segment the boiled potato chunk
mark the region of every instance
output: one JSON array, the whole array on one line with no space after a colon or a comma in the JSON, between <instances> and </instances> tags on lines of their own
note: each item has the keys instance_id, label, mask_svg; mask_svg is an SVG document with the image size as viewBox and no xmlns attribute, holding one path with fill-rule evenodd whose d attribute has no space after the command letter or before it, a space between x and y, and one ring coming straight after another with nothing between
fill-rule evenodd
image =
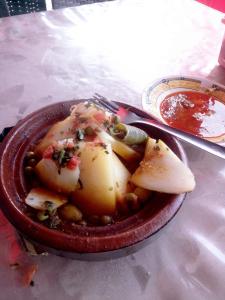
<instances>
[{"instance_id":1,"label":"boiled potato chunk","mask_svg":"<svg viewBox=\"0 0 225 300\"><path fill-rule=\"evenodd\" d=\"M56 209L61 206L67 202L67 198L66 197L42 188L33 188L29 193L26 198L25 201L26 204L38 210L47 210L51 209L52 210Z\"/></svg>"},{"instance_id":2,"label":"boiled potato chunk","mask_svg":"<svg viewBox=\"0 0 225 300\"><path fill-rule=\"evenodd\" d=\"M47 159L43 158L35 167L35 171L40 179L43 183L45 185L51 189L57 192L67 193L67 194L74 191L77 187L77 185L80 173L79 166L74 169L69 169L66 167L61 168L60 173L59 175L58 168L55 162L51 159Z\"/></svg>"},{"instance_id":3,"label":"boiled potato chunk","mask_svg":"<svg viewBox=\"0 0 225 300\"><path fill-rule=\"evenodd\" d=\"M81 150L80 161L81 159L80 168L80 189L78 189L73 193L74 203L76 205L81 209L83 213L90 215L109 215L114 213L116 208L116 200L114 182L115 184L114 177L113 166L112 149L110 143L104 146L90 142L85 144L85 147Z\"/></svg>"},{"instance_id":4,"label":"boiled potato chunk","mask_svg":"<svg viewBox=\"0 0 225 300\"><path fill-rule=\"evenodd\" d=\"M193 175L191 171L168 147L165 143L160 140L159 141L149 138L146 147L144 158L141 162L140 165L132 176L131 181L136 185L140 187L154 191L177 194L192 191L195 186L195 180Z\"/></svg>"},{"instance_id":5,"label":"boiled potato chunk","mask_svg":"<svg viewBox=\"0 0 225 300\"><path fill-rule=\"evenodd\" d=\"M37 154L42 155L44 151L48 146L52 144L56 141L62 140L67 138L71 138L74 137L73 122L73 118L71 117L67 117L65 120L58 122L52 126L44 137L37 146L35 150Z\"/></svg>"},{"instance_id":6,"label":"boiled potato chunk","mask_svg":"<svg viewBox=\"0 0 225 300\"><path fill-rule=\"evenodd\" d=\"M129 146L125 144L125 143L118 140L117 140L106 132L105 131L101 131L98 135L101 140L106 143L110 143L114 152L120 156L127 161L135 161L140 160L140 154L133 149Z\"/></svg>"},{"instance_id":7,"label":"boiled potato chunk","mask_svg":"<svg viewBox=\"0 0 225 300\"><path fill-rule=\"evenodd\" d=\"M128 182L131 176L130 172L127 169L116 155L113 152L113 165L115 184L115 189L117 201L121 199L124 195L126 193L129 191L129 187Z\"/></svg>"}]
</instances>

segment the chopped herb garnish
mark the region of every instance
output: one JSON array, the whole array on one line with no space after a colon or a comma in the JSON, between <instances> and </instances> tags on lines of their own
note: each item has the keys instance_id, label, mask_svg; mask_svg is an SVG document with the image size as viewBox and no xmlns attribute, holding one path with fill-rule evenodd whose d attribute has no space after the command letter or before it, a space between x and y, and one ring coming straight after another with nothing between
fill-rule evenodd
<instances>
[{"instance_id":1,"label":"chopped herb garnish","mask_svg":"<svg viewBox=\"0 0 225 300\"><path fill-rule=\"evenodd\" d=\"M57 151L55 151L52 155L52 159L54 160L58 160L59 158L59 154L61 154Z\"/></svg>"},{"instance_id":2,"label":"chopped herb garnish","mask_svg":"<svg viewBox=\"0 0 225 300\"><path fill-rule=\"evenodd\" d=\"M53 203L49 201L45 201L45 206L46 210L49 210L47 211L52 212L54 209L54 204Z\"/></svg>"},{"instance_id":3,"label":"chopped herb garnish","mask_svg":"<svg viewBox=\"0 0 225 300\"><path fill-rule=\"evenodd\" d=\"M65 153L65 152L64 148L63 150L61 150L59 154L59 158L58 160L60 167L62 165Z\"/></svg>"},{"instance_id":4,"label":"chopped herb garnish","mask_svg":"<svg viewBox=\"0 0 225 300\"><path fill-rule=\"evenodd\" d=\"M109 189L107 190L112 191L113 189L113 187L109 187Z\"/></svg>"},{"instance_id":5,"label":"chopped herb garnish","mask_svg":"<svg viewBox=\"0 0 225 300\"><path fill-rule=\"evenodd\" d=\"M52 228L57 228L57 227L61 222L61 220L57 214L55 214L51 216L49 220L49 227Z\"/></svg>"},{"instance_id":6,"label":"chopped herb garnish","mask_svg":"<svg viewBox=\"0 0 225 300\"><path fill-rule=\"evenodd\" d=\"M156 151L160 151L160 147L157 145L152 148Z\"/></svg>"},{"instance_id":7,"label":"chopped herb garnish","mask_svg":"<svg viewBox=\"0 0 225 300\"><path fill-rule=\"evenodd\" d=\"M115 125L116 124L120 123L120 117L117 115L113 115L112 117L112 121Z\"/></svg>"},{"instance_id":8,"label":"chopped herb garnish","mask_svg":"<svg viewBox=\"0 0 225 300\"><path fill-rule=\"evenodd\" d=\"M106 129L107 128L110 126L110 122L107 120L106 119L103 123L103 125Z\"/></svg>"},{"instance_id":9,"label":"chopped herb garnish","mask_svg":"<svg viewBox=\"0 0 225 300\"><path fill-rule=\"evenodd\" d=\"M69 147L69 146L64 149L60 150L55 149L52 155L52 158L55 162L58 168L58 174L61 174L61 168L66 167L75 154L76 150L80 149L79 148L79 146L77 145L73 147Z\"/></svg>"},{"instance_id":10,"label":"chopped herb garnish","mask_svg":"<svg viewBox=\"0 0 225 300\"><path fill-rule=\"evenodd\" d=\"M79 129L76 131L76 136L77 140L81 141L82 140L84 139L84 134L83 130Z\"/></svg>"},{"instance_id":11,"label":"chopped herb garnish","mask_svg":"<svg viewBox=\"0 0 225 300\"><path fill-rule=\"evenodd\" d=\"M97 156L97 155L92 158L92 163L95 159L96 161Z\"/></svg>"},{"instance_id":12,"label":"chopped herb garnish","mask_svg":"<svg viewBox=\"0 0 225 300\"><path fill-rule=\"evenodd\" d=\"M104 143L100 142L99 145L100 146L104 148L105 150L107 147L108 146Z\"/></svg>"},{"instance_id":13,"label":"chopped herb garnish","mask_svg":"<svg viewBox=\"0 0 225 300\"><path fill-rule=\"evenodd\" d=\"M106 150L105 153L108 154L110 153Z\"/></svg>"}]
</instances>

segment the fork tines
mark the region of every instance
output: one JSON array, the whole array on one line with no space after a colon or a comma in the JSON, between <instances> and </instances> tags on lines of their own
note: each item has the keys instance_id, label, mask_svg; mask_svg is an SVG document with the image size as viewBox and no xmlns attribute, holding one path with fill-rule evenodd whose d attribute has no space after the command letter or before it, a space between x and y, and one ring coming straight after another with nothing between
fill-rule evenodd
<instances>
[{"instance_id":1,"label":"fork tines","mask_svg":"<svg viewBox=\"0 0 225 300\"><path fill-rule=\"evenodd\" d=\"M119 106L115 103L96 93L93 98L93 102L94 102L99 105L103 107L116 114L118 112L119 108Z\"/></svg>"}]
</instances>

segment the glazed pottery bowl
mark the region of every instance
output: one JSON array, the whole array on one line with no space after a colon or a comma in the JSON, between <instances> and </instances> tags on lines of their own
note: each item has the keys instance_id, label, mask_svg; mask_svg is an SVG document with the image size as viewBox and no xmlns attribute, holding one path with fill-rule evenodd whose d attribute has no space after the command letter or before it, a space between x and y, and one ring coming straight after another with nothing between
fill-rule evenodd
<instances>
[{"instance_id":1,"label":"glazed pottery bowl","mask_svg":"<svg viewBox=\"0 0 225 300\"><path fill-rule=\"evenodd\" d=\"M1 208L8 219L22 235L36 245L40 246L46 250L61 255L78 259L93 260L109 259L125 255L135 251L151 241L155 234L161 230L175 215L179 209L185 197L185 194L178 195L158 193L153 193L150 200L143 209L131 216L121 221L111 225L94 227L75 225L73 234L69 234L48 228L41 224L36 222L25 214L25 205L24 200L28 192L23 171L23 163L25 155L31 145L38 141L47 131L50 126L63 119L69 114L71 105L78 103L85 100L74 100L50 105L39 110L29 115L19 122L8 134L1 145L0 176L0 184ZM178 156L187 165L186 155L180 143L174 138L166 133L146 125L140 127L147 132L151 137L162 139ZM121 102L120 104L129 109L144 117L151 118L149 114Z\"/></svg>"}]
</instances>

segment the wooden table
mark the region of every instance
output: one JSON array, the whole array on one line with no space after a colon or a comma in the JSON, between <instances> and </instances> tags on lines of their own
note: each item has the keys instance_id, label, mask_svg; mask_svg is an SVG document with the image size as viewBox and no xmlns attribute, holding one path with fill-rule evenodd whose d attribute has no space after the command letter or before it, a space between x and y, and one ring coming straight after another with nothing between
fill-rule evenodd
<instances>
[{"instance_id":1,"label":"wooden table","mask_svg":"<svg viewBox=\"0 0 225 300\"><path fill-rule=\"evenodd\" d=\"M15 125L17 121L36 109L57 101L75 98L90 97L96 92L110 98L126 102L141 107L142 90L153 80L168 75L183 75L208 77L225 85L225 70L217 64L224 29L221 23L222 14L191 0L160 0L156 1L142 0L118 0L109 2L0 19L0 129ZM185 144L191 167L196 176L197 186L194 192L188 195L184 204L175 218L163 231L159 238L147 247L133 255L111 261L99 262L74 261L52 255L31 257L25 253L21 253L15 240L15 231L4 217L0 215L0 275L1 299L5 300L18 299L50 299L59 300L64 299L89 300L106 299L153 300L166 299L224 299L225 255L225 219L224 196L225 162ZM21 287L21 268L13 269L8 266L14 259L17 255L27 264L33 263L38 265L38 271L34 278L35 286L26 288Z\"/></svg>"}]
</instances>

